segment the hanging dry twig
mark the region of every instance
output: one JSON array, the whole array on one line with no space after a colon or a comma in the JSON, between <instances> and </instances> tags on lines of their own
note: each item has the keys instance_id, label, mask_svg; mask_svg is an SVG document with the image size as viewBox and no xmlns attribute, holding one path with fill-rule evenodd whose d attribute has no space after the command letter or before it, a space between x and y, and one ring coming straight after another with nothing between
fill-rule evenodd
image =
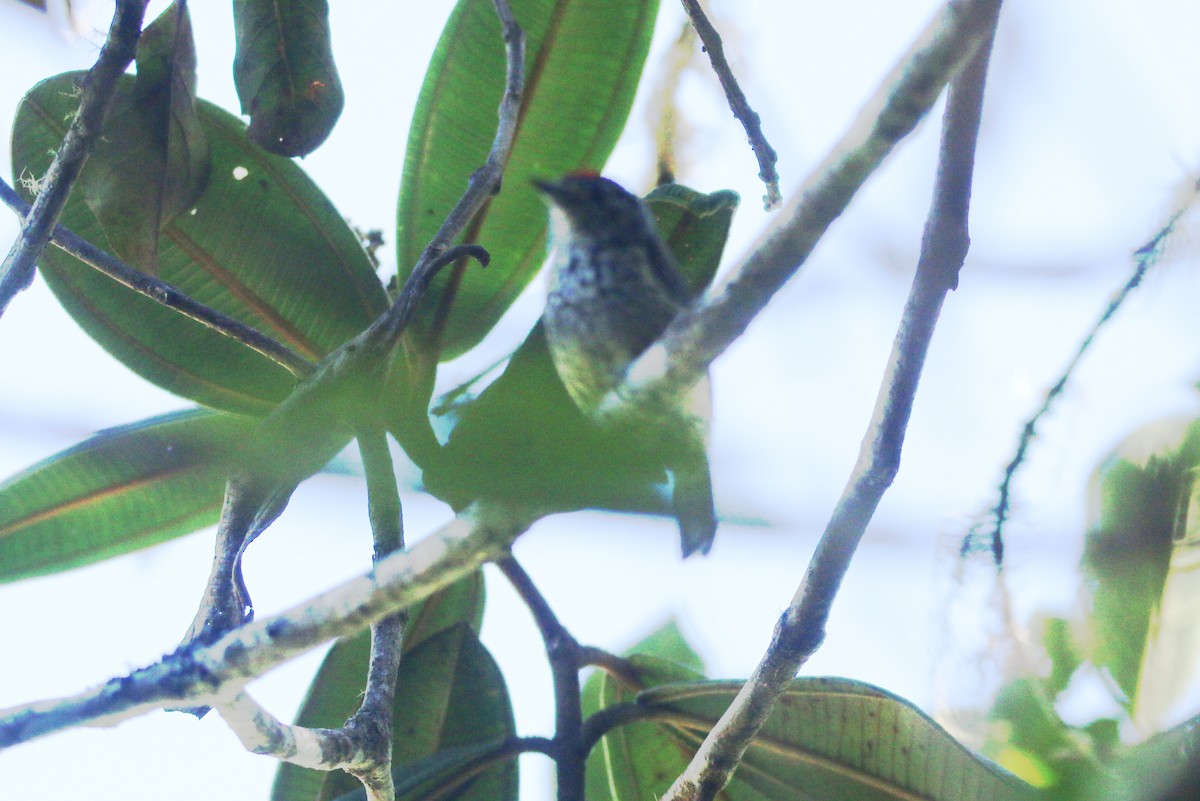
<instances>
[{"instance_id":1,"label":"hanging dry twig","mask_svg":"<svg viewBox=\"0 0 1200 801\"><path fill-rule=\"evenodd\" d=\"M684 8L702 42L734 115L742 124L759 165L759 176L765 185L764 208L769 211L778 208L782 200L779 185L779 177L776 169L777 155L762 132L759 115L753 110L735 78L724 54L723 44L720 36L705 14L698 0L681 0Z\"/></svg>"}]
</instances>

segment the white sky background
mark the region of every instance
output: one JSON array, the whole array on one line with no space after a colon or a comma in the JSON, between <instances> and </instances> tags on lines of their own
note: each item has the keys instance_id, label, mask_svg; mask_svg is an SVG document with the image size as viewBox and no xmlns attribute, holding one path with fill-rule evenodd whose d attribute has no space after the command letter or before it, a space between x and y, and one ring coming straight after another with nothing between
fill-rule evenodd
<instances>
[{"instance_id":1,"label":"white sky background","mask_svg":"<svg viewBox=\"0 0 1200 801\"><path fill-rule=\"evenodd\" d=\"M1200 21L1194 2L1010 1L1006 5L991 72L972 214L973 247L958 290L947 301L909 431L900 476L881 506L834 609L826 644L804 671L872 681L933 711L946 700L987 704L977 693L991 681L976 652L990 584L954 584L956 540L988 506L1021 426L1131 267L1128 255L1160 227L1195 177L1200 146L1200 55L1191 39ZM717 676L744 676L757 661L778 613L787 602L855 459L914 265L935 165L938 122L934 118L892 156L793 282L715 366L714 473L723 525L711 557L679 563L673 523L587 513L546 521L521 540L516 553L579 639L619 651L674 614ZM1020 621L1039 611L1073 612L1088 472L1125 434L1162 416L1197 414L1199 277L1194 224L1099 341L1050 419L1017 486L1016 518L1010 528L1008 579ZM0 587L0 707L73 692L151 661L174 647L193 614L211 558L211 531L83 570ZM938 6L930 0L824 2L718 3L728 53L778 152L785 195L797 187ZM408 120L429 55L451 3L333 4L335 45L347 98L346 112L329 142L301 163L353 223L391 233ZM82 334L39 280L0 320L0 476L8 475L101 429L190 405L135 377ZM265 799L275 764L245 752L220 721L157 712L106 730L73 731L0 753L0 798L42 797L56 777L94 798ZM321 477L304 485L281 520L248 554L248 577L260 614L270 614L367 568L370 548L363 489L355 478ZM727 261L739 256L766 223L754 160L707 71L686 78L682 106L693 127L681 154L680 180L705 191L735 188L743 197ZM7 130L21 93L42 77L92 64L98 40L69 41L32 10L0 0L0 128ZM522 733L550 733L549 680L536 631L503 583L490 576L485 641L506 669ZM230 70L234 41L228 3L195 6L202 96L237 111ZM647 189L654 163L641 101L607 172L633 189ZM252 687L258 699L283 718L292 714L320 653L283 667ZM476 364L519 343L541 304L536 289L511 314ZM408 531L427 531L450 514L427 496L404 497ZM665 0L648 74L683 20L678 6ZM545 797L546 764L536 758L523 762L525 797ZM109 5L83 3L91 29L107 29ZM18 226L0 211L0 246L7 250ZM446 386L471 373L470 364L445 370ZM12 175L6 146L0 168Z\"/></svg>"}]
</instances>

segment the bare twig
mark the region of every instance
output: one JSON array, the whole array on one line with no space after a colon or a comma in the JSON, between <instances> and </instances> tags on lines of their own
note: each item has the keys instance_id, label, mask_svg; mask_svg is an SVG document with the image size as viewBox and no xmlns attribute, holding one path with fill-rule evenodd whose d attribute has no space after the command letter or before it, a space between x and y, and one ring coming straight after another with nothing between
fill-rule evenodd
<instances>
[{"instance_id":1,"label":"bare twig","mask_svg":"<svg viewBox=\"0 0 1200 801\"><path fill-rule=\"evenodd\" d=\"M988 60L1000 2L982 3L971 21L979 30L960 44L971 56L967 68L953 80L945 113L937 182L914 281L906 304L873 418L867 431L857 463L791 603L778 622L767 651L749 679L665 797L671 801L711 801L728 782L746 750L773 709L778 698L823 639L829 611L858 544L878 504L899 468L903 439L923 364L944 297L956 284L969 239L966 230L974 152Z\"/></svg>"},{"instance_id":2,"label":"bare twig","mask_svg":"<svg viewBox=\"0 0 1200 801\"><path fill-rule=\"evenodd\" d=\"M960 547L960 553L964 555L981 548L989 548L997 569L1003 565L1004 549L1003 530L1011 511L1012 484L1037 433L1037 427L1067 386L1076 368L1093 344L1102 329L1115 315L1134 290L1140 285L1149 269L1157 264L1162 254L1162 246L1193 201L1190 197L1188 202L1173 214L1164 226L1147 242L1134 252L1135 269L1120 290L1115 294L1083 340L1057 381L1046 394L1041 405L1023 427L1015 453L1005 469L1004 476L998 489L998 501L991 511L993 526L983 542L978 531L973 531L965 537Z\"/></svg>"},{"instance_id":3,"label":"bare twig","mask_svg":"<svg viewBox=\"0 0 1200 801\"><path fill-rule=\"evenodd\" d=\"M99 138L104 121L111 106L118 80L134 57L148 0L118 0L108 35L95 64L86 75L79 108L44 178L32 212L25 217L20 234L0 268L0 316L14 296L32 284L36 264L50 240L73 186Z\"/></svg>"},{"instance_id":4,"label":"bare twig","mask_svg":"<svg viewBox=\"0 0 1200 801\"><path fill-rule=\"evenodd\" d=\"M584 788L586 751L582 749L582 732L583 726L579 672L582 665L580 645L558 620L553 611L529 576L514 558L510 556L496 562L498 566L529 608L543 639L553 676L556 721L554 734L557 798L561 801L580 801L584 796Z\"/></svg>"},{"instance_id":5,"label":"bare twig","mask_svg":"<svg viewBox=\"0 0 1200 801\"><path fill-rule=\"evenodd\" d=\"M196 301L177 288L130 266L75 234L61 225L55 225L51 234L52 244L121 284L158 303L179 312L185 316L267 357L300 378L310 375L316 365L283 344L252 327ZM26 219L32 208L0 177L0 201Z\"/></svg>"},{"instance_id":6,"label":"bare twig","mask_svg":"<svg viewBox=\"0 0 1200 801\"><path fill-rule=\"evenodd\" d=\"M759 177L764 183L767 193L763 199L765 210L777 209L782 200L776 168L777 155L762 132L759 115L753 110L736 80L725 56L721 37L704 13L699 0L680 0L710 59L713 69L719 80L733 114L742 123L760 168Z\"/></svg>"},{"instance_id":7,"label":"bare twig","mask_svg":"<svg viewBox=\"0 0 1200 801\"><path fill-rule=\"evenodd\" d=\"M75 696L27 704L0 712L0 749L67 728L88 724L107 726L159 707L187 704L221 702L232 698L252 679L322 643L352 633L413 604L507 553L513 541L534 521L524 511L495 504L477 504L406 551L386 557L371 571L273 617L256 621L228 633L210 645L184 647L152 665Z\"/></svg>"},{"instance_id":8,"label":"bare twig","mask_svg":"<svg viewBox=\"0 0 1200 801\"><path fill-rule=\"evenodd\" d=\"M686 397L687 391L704 376L711 362L738 337L778 290L800 269L824 233L893 148L929 110L945 85L985 37L997 0L950 0L863 110L855 124L789 202L775 224L742 263L701 302L683 310L662 335L631 367L625 383L606 402L604 412L619 415L624 409L653 408L665 398Z\"/></svg>"}]
</instances>

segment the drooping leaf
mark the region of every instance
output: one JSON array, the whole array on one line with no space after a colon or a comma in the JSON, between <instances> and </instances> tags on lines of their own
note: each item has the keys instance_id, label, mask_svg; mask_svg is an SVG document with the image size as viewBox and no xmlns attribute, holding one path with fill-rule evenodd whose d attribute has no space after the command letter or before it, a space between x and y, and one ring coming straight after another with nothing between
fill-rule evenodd
<instances>
[{"instance_id":1,"label":"drooping leaf","mask_svg":"<svg viewBox=\"0 0 1200 801\"><path fill-rule=\"evenodd\" d=\"M1152 425L1134 435L1100 466L1094 479L1099 501L1085 544L1083 567L1092 599L1090 614L1095 643L1091 660L1109 672L1124 695L1124 701L1139 724L1151 730L1190 680L1200 655L1200 637L1193 622L1200 589L1191 567L1200 538L1196 521L1197 503L1196 469L1200 464L1200 422L1187 427ZM1164 428L1175 432L1173 443L1163 445Z\"/></svg>"},{"instance_id":2,"label":"drooping leaf","mask_svg":"<svg viewBox=\"0 0 1200 801\"><path fill-rule=\"evenodd\" d=\"M517 135L502 189L468 231L464 240L481 243L493 257L488 270L465 273L448 270L434 285L417 318L415 334L422 343L437 338L438 319L453 305L440 336L441 357L451 359L479 342L528 283L543 261L547 211L529 184L532 177L555 177L580 169L600 170L623 128L644 63L658 7L657 0L599 3L584 0L513 0L513 13L526 34L526 90ZM460 0L444 29L427 72L410 130L398 210L397 258L402 278L414 267L421 252L490 150L496 124L496 110L504 88L505 62L500 26L490 0Z\"/></svg>"},{"instance_id":3,"label":"drooping leaf","mask_svg":"<svg viewBox=\"0 0 1200 801\"><path fill-rule=\"evenodd\" d=\"M137 74L131 91L118 92L87 169L81 174L78 189L98 219L114 252L133 266L152 274L158 273L159 233L168 222L191 208L207 184L211 162L208 143L196 109L196 54L186 2L177 0L141 33L136 54Z\"/></svg>"},{"instance_id":4,"label":"drooping leaf","mask_svg":"<svg viewBox=\"0 0 1200 801\"><path fill-rule=\"evenodd\" d=\"M215 523L221 507L226 468L254 427L254 420L236 415L191 410L109 430L40 463L0 484L0 581L9 581L68 569L149 546Z\"/></svg>"},{"instance_id":5,"label":"drooping leaf","mask_svg":"<svg viewBox=\"0 0 1200 801\"><path fill-rule=\"evenodd\" d=\"M202 100L197 109L211 148L212 172L206 189L190 211L175 218L163 228L159 252L159 276L197 300L259 329L315 361L358 333L386 308L386 295L356 235L306 175L290 160L271 155L248 141L243 123ZM286 396L296 383L289 372L259 354L120 285L52 247L41 261L42 274L61 302L90 335L133 370L166 389L218 408L264 413ZM13 160L15 177L43 175L78 103L76 85L83 73L67 73L39 83L23 98L14 123ZM71 199L63 213L63 224L103 248L110 244L94 215L81 200ZM120 93L133 91L132 78L121 81Z\"/></svg>"},{"instance_id":6,"label":"drooping leaf","mask_svg":"<svg viewBox=\"0 0 1200 801\"><path fill-rule=\"evenodd\" d=\"M290 157L308 155L328 137L343 109L344 95L333 58L327 0L234 0L234 11L237 45L234 66L235 82L243 114L250 115L249 139L274 153Z\"/></svg>"},{"instance_id":7,"label":"drooping leaf","mask_svg":"<svg viewBox=\"0 0 1200 801\"><path fill-rule=\"evenodd\" d=\"M296 716L296 725L333 728L341 727L361 702L366 679L370 645L370 631L337 642L324 659ZM411 609L404 629L403 646L406 659L426 641L444 631L464 622L477 632L481 623L484 604L484 587L481 573L476 572L431 596ZM271 801L307 801L335 797L352 788L357 783L341 772L321 772L281 762L272 788ZM397 704L406 704L406 700L398 698Z\"/></svg>"},{"instance_id":8,"label":"drooping leaf","mask_svg":"<svg viewBox=\"0 0 1200 801\"><path fill-rule=\"evenodd\" d=\"M841 679L797 679L783 695L722 795L726 799L844 799L848 801L876 801L919 798L931 801L1005 801L1043 798L1038 791L961 746L946 732L909 703L869 685ZM652 798L664 793L740 689L740 682L691 682L655 686L636 695L636 703L665 717L662 722L635 723L623 728L639 730L636 742L624 748L609 747L604 754L606 771L589 784L589 801Z\"/></svg>"},{"instance_id":9,"label":"drooping leaf","mask_svg":"<svg viewBox=\"0 0 1200 801\"><path fill-rule=\"evenodd\" d=\"M425 468L424 481L430 492L460 508L478 497L519 498L559 510L594 508L665 513L671 509L663 493L665 477L661 454L647 454L636 437L617 436L596 427L583 417L562 385L552 361L540 323L512 356L504 372L474 400L456 400L453 409L461 418L436 460ZM737 196L727 190L706 195L679 185L654 190L646 200L689 285L699 292L711 282L721 258Z\"/></svg>"}]
</instances>

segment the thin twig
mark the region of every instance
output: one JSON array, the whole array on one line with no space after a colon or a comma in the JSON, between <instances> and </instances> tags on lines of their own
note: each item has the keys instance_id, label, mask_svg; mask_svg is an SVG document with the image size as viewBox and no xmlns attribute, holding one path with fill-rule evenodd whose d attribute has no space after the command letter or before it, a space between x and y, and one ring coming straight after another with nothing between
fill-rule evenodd
<instances>
[{"instance_id":1,"label":"thin twig","mask_svg":"<svg viewBox=\"0 0 1200 801\"><path fill-rule=\"evenodd\" d=\"M759 115L751 108L725 57L721 37L705 14L698 0L680 0L708 55L714 72L719 80L733 114L742 124L759 165L759 177L765 184L764 209L769 211L778 208L782 200L779 185L779 177L776 169L777 155L762 132Z\"/></svg>"},{"instance_id":2,"label":"thin twig","mask_svg":"<svg viewBox=\"0 0 1200 801\"><path fill-rule=\"evenodd\" d=\"M664 399L686 397L688 390L706 375L709 365L738 337L775 294L801 268L825 232L900 140L910 133L934 103L945 85L975 50L989 28L987 22L998 0L950 0L863 110L861 116L788 203L775 225L752 251L706 299L684 310L668 327L661 338L633 363L624 384L606 402L602 411L616 416L640 408L653 408Z\"/></svg>"},{"instance_id":3,"label":"thin twig","mask_svg":"<svg viewBox=\"0 0 1200 801\"><path fill-rule=\"evenodd\" d=\"M422 265L435 258L458 240L465 229L499 190L517 132L524 93L525 69L525 37L506 0L493 0L502 27L506 54L506 75L505 88L498 107L498 123L491 148L484 164L471 175L466 189L426 247L405 284L422 270ZM443 295L443 308L447 310L435 325L433 335L421 343L423 347L408 352L407 386L401 394L402 402L397 405L395 418L389 428L409 456L420 466L426 466L441 448L429 422L428 403L432 391L437 362L441 328L465 266L458 266L447 282L448 294ZM400 315L394 304L388 315Z\"/></svg>"},{"instance_id":4,"label":"thin twig","mask_svg":"<svg viewBox=\"0 0 1200 801\"><path fill-rule=\"evenodd\" d=\"M637 685L639 681L635 669L629 661L617 655L596 647L580 645L579 656L581 665L595 667L622 681L631 685Z\"/></svg>"},{"instance_id":5,"label":"thin twig","mask_svg":"<svg viewBox=\"0 0 1200 801\"><path fill-rule=\"evenodd\" d=\"M31 213L25 217L20 234L0 268L0 316L15 295L31 285L36 265L51 238L74 184L100 136L104 121L111 107L118 81L134 57L148 0L118 0L108 35L95 64L85 76L80 106L45 176Z\"/></svg>"},{"instance_id":6,"label":"thin twig","mask_svg":"<svg viewBox=\"0 0 1200 801\"><path fill-rule=\"evenodd\" d=\"M513 541L534 522L524 511L495 504L476 503L456 519L403 552L386 557L370 572L351 580L272 617L258 620L229 632L210 645L181 648L151 666L142 668L78 695L27 704L0 712L0 749L64 729L87 724L107 726L157 708L228 700L259 675L325 642L360 631L373 622L408 607L506 554Z\"/></svg>"},{"instance_id":7,"label":"thin twig","mask_svg":"<svg viewBox=\"0 0 1200 801\"><path fill-rule=\"evenodd\" d=\"M598 711L591 715L584 724L583 739L583 747L590 752L606 734L622 726L638 722L654 722L664 724L673 724L678 727L705 732L711 728L707 722L699 718L667 708L652 706L633 701L614 704Z\"/></svg>"},{"instance_id":8,"label":"thin twig","mask_svg":"<svg viewBox=\"0 0 1200 801\"><path fill-rule=\"evenodd\" d=\"M584 796L584 789L586 752L582 747L582 734L583 724L579 673L581 664L579 644L560 622L530 577L513 557L509 556L498 561L497 565L528 607L542 636L553 676L555 704L555 753L557 798L561 801L580 801Z\"/></svg>"},{"instance_id":9,"label":"thin twig","mask_svg":"<svg viewBox=\"0 0 1200 801\"><path fill-rule=\"evenodd\" d=\"M56 225L51 234L52 244L121 284L162 305L172 309L197 322L265 356L283 367L297 377L302 378L312 373L315 367L313 363L281 343L252 327L196 301L174 286L136 269L80 237L61 225ZM26 220L32 208L0 177L0 200Z\"/></svg>"},{"instance_id":10,"label":"thin twig","mask_svg":"<svg viewBox=\"0 0 1200 801\"><path fill-rule=\"evenodd\" d=\"M1190 204L1191 200L1172 215L1166 224L1147 242L1134 252L1135 269L1122 287L1113 297L1081 343L1057 381L1046 394L1040 407L1027 421L1022 430L1015 453L1005 469L1003 478L998 490L998 500L991 513L994 522L984 547L991 549L993 561L997 568L1002 567L1004 554L1003 530L1011 512L1012 484L1027 455L1028 450L1037 434L1037 427L1064 391L1078 365L1089 350L1102 329L1115 315L1128 298L1141 283L1149 269L1157 264L1161 258L1163 245ZM973 531L965 537L960 547L960 553L964 556L980 547L978 533Z\"/></svg>"},{"instance_id":11,"label":"thin twig","mask_svg":"<svg viewBox=\"0 0 1200 801\"><path fill-rule=\"evenodd\" d=\"M999 10L999 1L982 5L973 23L980 26L977 36L965 37L962 45L971 54L968 67L953 79L946 108L935 194L922 243L922 251L873 416L856 465L790 605L777 624L767 651L749 679L664 798L670 801L710 801L725 787L748 747L799 670L823 640L829 612L852 557L877 506L899 468L903 440L924 361L945 296L955 285L969 239L966 228L973 165L987 65Z\"/></svg>"},{"instance_id":12,"label":"thin twig","mask_svg":"<svg viewBox=\"0 0 1200 801\"><path fill-rule=\"evenodd\" d=\"M395 791L392 775L393 716L396 684L406 612L401 611L372 624L370 658L365 694L359 708L346 724L346 730L358 735L364 764L347 769L363 783L369 801L394 801ZM380 560L404 548L403 519L396 478L384 431L380 426L360 425L357 436L367 481L369 514L374 542L373 563L378 564Z\"/></svg>"}]
</instances>

